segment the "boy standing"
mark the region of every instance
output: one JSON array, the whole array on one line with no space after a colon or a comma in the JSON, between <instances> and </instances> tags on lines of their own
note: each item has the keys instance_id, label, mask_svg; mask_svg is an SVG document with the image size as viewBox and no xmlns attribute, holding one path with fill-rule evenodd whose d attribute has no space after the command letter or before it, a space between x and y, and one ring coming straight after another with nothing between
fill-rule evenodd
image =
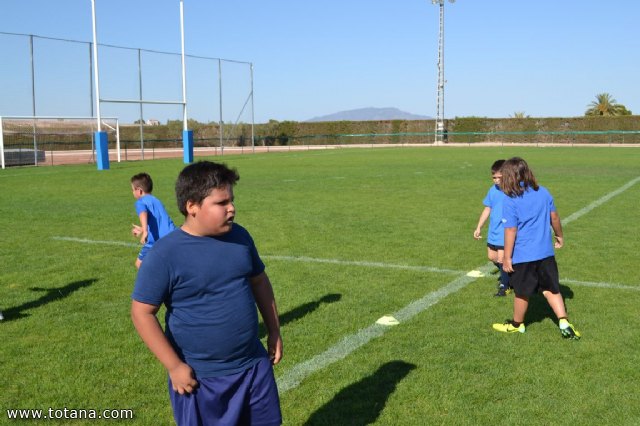
<instances>
[{"instance_id":1,"label":"boy standing","mask_svg":"<svg viewBox=\"0 0 640 426\"><path fill-rule=\"evenodd\" d=\"M503 216L505 239L503 269L510 274L511 284L515 291L513 319L500 324L492 324L495 330L508 333L525 333L524 321L530 296L541 291L558 319L558 323L562 336L566 338L578 339L582 336L569 321L559 286L559 275L552 242L550 224L555 234L555 248L561 248L563 244L563 233L560 219L552 197L548 190L538 184L526 161L517 156L506 161L502 167L502 190L507 196L503 208Z\"/></svg>"},{"instance_id":2,"label":"boy standing","mask_svg":"<svg viewBox=\"0 0 640 426\"><path fill-rule=\"evenodd\" d=\"M482 239L481 228L489 217L489 222L487 240L487 252L489 260L498 268L500 274L498 290L495 296L505 296L510 289L509 282L509 276L503 269L504 245L504 229L502 223L502 214L503 202L506 197L500 188L502 174L500 170L505 160L496 160L491 167L491 172L493 183L483 201L485 207L481 214L476 228L473 235L476 240Z\"/></svg>"},{"instance_id":3,"label":"boy standing","mask_svg":"<svg viewBox=\"0 0 640 426\"><path fill-rule=\"evenodd\" d=\"M240 177L225 165L204 161L186 166L179 175L176 185L176 193L179 209L185 217L184 225L159 241L148 255L139 271L132 296L132 320L141 338L167 370L169 377L169 392L175 420L178 425L280 425L282 421L276 384L272 364L277 364L282 356L282 343L276 304L271 284L253 241L246 229L234 223L235 213L233 187ZM256 304L262 316L268 333L267 352L259 340ZM156 315L161 304L166 305L165 328L163 332Z\"/></svg>"},{"instance_id":4,"label":"boy standing","mask_svg":"<svg viewBox=\"0 0 640 426\"><path fill-rule=\"evenodd\" d=\"M136 200L135 204L135 208L140 220L140 226L136 225L132 225L132 234L140 238L140 242L143 246L140 251L136 260L135 265L138 270L144 258L155 242L167 234L175 229L175 226L161 201L152 195L153 186L153 182L150 176L146 173L135 174L131 179L131 186L133 195Z\"/></svg>"}]
</instances>

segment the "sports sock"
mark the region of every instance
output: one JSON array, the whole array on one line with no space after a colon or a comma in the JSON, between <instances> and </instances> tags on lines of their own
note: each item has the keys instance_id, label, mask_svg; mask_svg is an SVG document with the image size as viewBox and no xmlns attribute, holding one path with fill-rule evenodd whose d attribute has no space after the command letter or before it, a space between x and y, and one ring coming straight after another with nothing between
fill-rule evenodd
<instances>
[{"instance_id":1,"label":"sports sock","mask_svg":"<svg viewBox=\"0 0 640 426\"><path fill-rule=\"evenodd\" d=\"M497 264L500 274L500 283L504 288L508 288L509 286L509 277L508 273L503 270L503 266L502 262Z\"/></svg>"},{"instance_id":2,"label":"sports sock","mask_svg":"<svg viewBox=\"0 0 640 426\"><path fill-rule=\"evenodd\" d=\"M523 323L521 322L517 322L513 320L510 321L513 326L517 328L518 327Z\"/></svg>"}]
</instances>

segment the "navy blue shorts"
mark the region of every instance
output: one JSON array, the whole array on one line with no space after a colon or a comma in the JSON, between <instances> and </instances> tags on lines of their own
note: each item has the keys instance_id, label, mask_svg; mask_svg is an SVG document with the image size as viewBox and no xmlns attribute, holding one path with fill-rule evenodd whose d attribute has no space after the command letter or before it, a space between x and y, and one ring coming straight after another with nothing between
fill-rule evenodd
<instances>
[{"instance_id":1,"label":"navy blue shorts","mask_svg":"<svg viewBox=\"0 0 640 426\"><path fill-rule=\"evenodd\" d=\"M495 245L490 243L487 243L487 247L492 250L496 251L500 250L504 250L504 246Z\"/></svg>"},{"instance_id":2,"label":"navy blue shorts","mask_svg":"<svg viewBox=\"0 0 640 426\"><path fill-rule=\"evenodd\" d=\"M513 265L514 272L509 275L510 279L509 283L514 289L516 295L521 296L531 296L537 292L548 291L554 294L560 293L558 268L554 255L543 259L530 262L525 262Z\"/></svg>"},{"instance_id":3,"label":"navy blue shorts","mask_svg":"<svg viewBox=\"0 0 640 426\"><path fill-rule=\"evenodd\" d=\"M175 420L178 426L203 426L214 425L226 426L245 425L276 426L282 423L278 392L270 360L262 357L259 362L242 372L224 376L208 378L197 378L199 385L193 393L181 395L173 390L170 378L169 381L169 392Z\"/></svg>"}]
</instances>

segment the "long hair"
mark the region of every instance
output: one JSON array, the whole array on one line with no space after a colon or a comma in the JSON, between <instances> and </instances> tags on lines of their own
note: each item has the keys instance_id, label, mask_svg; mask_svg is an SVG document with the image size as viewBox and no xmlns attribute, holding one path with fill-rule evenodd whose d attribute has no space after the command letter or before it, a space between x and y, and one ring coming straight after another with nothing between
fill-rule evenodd
<instances>
[{"instance_id":1,"label":"long hair","mask_svg":"<svg viewBox=\"0 0 640 426\"><path fill-rule=\"evenodd\" d=\"M502 174L501 187L502 191L509 197L516 197L522 195L529 187L536 191L538 190L539 186L532 171L525 160L519 157L514 157L505 161L501 169Z\"/></svg>"}]
</instances>

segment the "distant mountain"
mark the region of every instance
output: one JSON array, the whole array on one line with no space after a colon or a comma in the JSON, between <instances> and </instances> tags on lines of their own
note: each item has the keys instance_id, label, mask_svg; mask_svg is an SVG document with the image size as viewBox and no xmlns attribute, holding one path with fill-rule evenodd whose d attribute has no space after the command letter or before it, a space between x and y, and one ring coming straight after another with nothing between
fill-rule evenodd
<instances>
[{"instance_id":1,"label":"distant mountain","mask_svg":"<svg viewBox=\"0 0 640 426\"><path fill-rule=\"evenodd\" d=\"M342 121L367 121L390 120L427 120L433 117L417 115L402 111L396 108L378 108L368 107L370 108L365 108L343 111L323 116L317 117L307 120L307 122L319 122Z\"/></svg>"}]
</instances>

